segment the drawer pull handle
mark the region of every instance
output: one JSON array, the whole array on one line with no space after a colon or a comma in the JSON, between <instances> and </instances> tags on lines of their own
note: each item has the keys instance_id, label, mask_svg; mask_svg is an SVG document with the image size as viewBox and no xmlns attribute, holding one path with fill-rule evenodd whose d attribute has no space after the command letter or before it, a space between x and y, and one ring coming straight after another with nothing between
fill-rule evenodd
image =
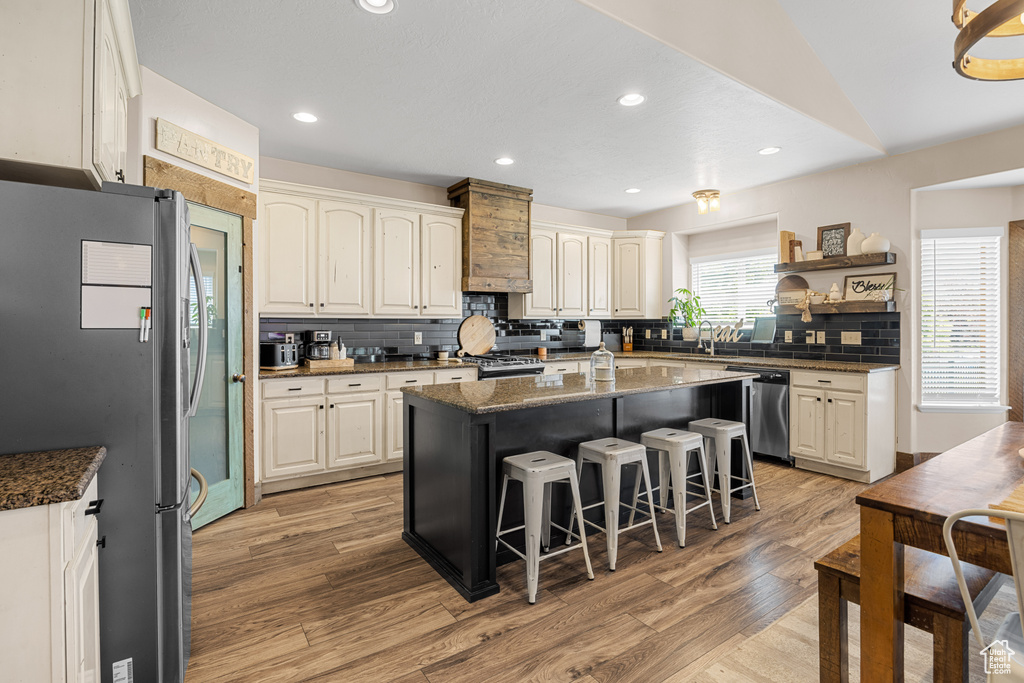
<instances>
[{"instance_id":1,"label":"drawer pull handle","mask_svg":"<svg viewBox=\"0 0 1024 683\"><path fill-rule=\"evenodd\" d=\"M87 515L93 515L100 514L102 505L104 500L103 498L98 500L90 501L89 505L83 514Z\"/></svg>"},{"instance_id":2,"label":"drawer pull handle","mask_svg":"<svg viewBox=\"0 0 1024 683\"><path fill-rule=\"evenodd\" d=\"M460 376L456 377L453 377L450 379L455 380L459 380L464 379Z\"/></svg>"},{"instance_id":3,"label":"drawer pull handle","mask_svg":"<svg viewBox=\"0 0 1024 683\"><path fill-rule=\"evenodd\" d=\"M820 379L819 378L818 383L831 383L831 380L824 380Z\"/></svg>"},{"instance_id":4,"label":"drawer pull handle","mask_svg":"<svg viewBox=\"0 0 1024 683\"><path fill-rule=\"evenodd\" d=\"M100 547L105 548L106 544L106 537L104 536L100 538L96 541L97 548L98 547Z\"/></svg>"},{"instance_id":5,"label":"drawer pull handle","mask_svg":"<svg viewBox=\"0 0 1024 683\"><path fill-rule=\"evenodd\" d=\"M293 387L286 390L291 391L300 391L303 389L300 387Z\"/></svg>"},{"instance_id":6,"label":"drawer pull handle","mask_svg":"<svg viewBox=\"0 0 1024 683\"><path fill-rule=\"evenodd\" d=\"M351 383L347 385L350 387L358 387L363 385L360 383Z\"/></svg>"},{"instance_id":7,"label":"drawer pull handle","mask_svg":"<svg viewBox=\"0 0 1024 683\"><path fill-rule=\"evenodd\" d=\"M405 383L415 383L419 380L413 379L411 380L406 380Z\"/></svg>"}]
</instances>

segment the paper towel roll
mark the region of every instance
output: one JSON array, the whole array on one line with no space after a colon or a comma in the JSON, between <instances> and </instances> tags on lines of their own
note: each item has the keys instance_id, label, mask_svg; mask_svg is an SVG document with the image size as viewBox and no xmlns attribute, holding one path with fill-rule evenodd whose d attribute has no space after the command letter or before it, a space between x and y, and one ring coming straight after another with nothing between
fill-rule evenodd
<instances>
[{"instance_id":1,"label":"paper towel roll","mask_svg":"<svg viewBox=\"0 0 1024 683\"><path fill-rule=\"evenodd\" d=\"M579 320L578 328L584 332L584 347L598 347L601 341L601 324L599 320L589 319Z\"/></svg>"}]
</instances>

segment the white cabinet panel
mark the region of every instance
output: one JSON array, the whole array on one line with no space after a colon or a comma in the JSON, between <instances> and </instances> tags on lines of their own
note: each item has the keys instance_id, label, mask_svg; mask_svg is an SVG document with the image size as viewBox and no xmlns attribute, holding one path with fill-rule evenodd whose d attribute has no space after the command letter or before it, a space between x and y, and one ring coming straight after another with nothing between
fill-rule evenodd
<instances>
[{"instance_id":1,"label":"white cabinet panel","mask_svg":"<svg viewBox=\"0 0 1024 683\"><path fill-rule=\"evenodd\" d=\"M318 304L317 309L319 313L343 316L360 316L369 315L371 311L371 259L372 223L371 208L363 206L329 201L320 201L317 228L319 260Z\"/></svg>"},{"instance_id":2,"label":"white cabinet panel","mask_svg":"<svg viewBox=\"0 0 1024 683\"><path fill-rule=\"evenodd\" d=\"M385 438L385 459L390 462L404 459L404 439L403 394L399 391L388 391L386 395Z\"/></svg>"},{"instance_id":3,"label":"white cabinet panel","mask_svg":"<svg viewBox=\"0 0 1024 683\"><path fill-rule=\"evenodd\" d=\"M641 368L645 368L649 366L649 361L642 359L629 359L615 358L614 365L616 369ZM581 369L586 363L581 363Z\"/></svg>"},{"instance_id":4,"label":"white cabinet panel","mask_svg":"<svg viewBox=\"0 0 1024 683\"><path fill-rule=\"evenodd\" d=\"M316 237L314 229L316 214L316 201L307 198L261 192L259 217L260 227L260 314L288 314L315 315L314 303L316 287L315 265L316 261Z\"/></svg>"},{"instance_id":5,"label":"white cabinet panel","mask_svg":"<svg viewBox=\"0 0 1024 683\"><path fill-rule=\"evenodd\" d=\"M865 467L864 436L864 422L866 403L863 394L839 392L827 392L825 413L827 444L826 451L826 460L835 464L860 468Z\"/></svg>"},{"instance_id":6,"label":"white cabinet panel","mask_svg":"<svg viewBox=\"0 0 1024 683\"><path fill-rule=\"evenodd\" d=\"M106 0L97 0L96 16L97 26L95 60L93 113L94 131L93 148L93 161L102 180L113 181L118 170L118 137L117 128L119 57L110 11Z\"/></svg>"},{"instance_id":7,"label":"white cabinet panel","mask_svg":"<svg viewBox=\"0 0 1024 683\"><path fill-rule=\"evenodd\" d=\"M266 477L278 477L322 471L324 467L325 433L324 399L321 395L301 398L267 401L263 402L263 472Z\"/></svg>"},{"instance_id":8,"label":"white cabinet panel","mask_svg":"<svg viewBox=\"0 0 1024 683\"><path fill-rule=\"evenodd\" d=\"M420 295L419 278L419 214L405 211L389 210L375 210L375 229L374 240L375 250L374 313L378 315L389 315L403 317L418 316Z\"/></svg>"},{"instance_id":9,"label":"white cabinet panel","mask_svg":"<svg viewBox=\"0 0 1024 683\"><path fill-rule=\"evenodd\" d=\"M67 681L92 682L100 680L100 638L98 620L98 577L97 522L92 517L87 532L65 572L65 632Z\"/></svg>"},{"instance_id":10,"label":"white cabinet panel","mask_svg":"<svg viewBox=\"0 0 1024 683\"><path fill-rule=\"evenodd\" d=\"M558 233L557 244L557 265L558 317L584 317L587 313L587 261L588 251L585 237L569 233Z\"/></svg>"},{"instance_id":11,"label":"white cabinet panel","mask_svg":"<svg viewBox=\"0 0 1024 683\"><path fill-rule=\"evenodd\" d=\"M588 315L594 317L609 317L611 313L611 284L612 266L611 239L591 236L588 240L588 247L589 251L587 279L588 283Z\"/></svg>"},{"instance_id":12,"label":"white cabinet panel","mask_svg":"<svg viewBox=\"0 0 1024 683\"><path fill-rule=\"evenodd\" d=\"M327 469L334 468L374 464L381 461L380 437L381 411L381 393L355 394L328 398L328 434Z\"/></svg>"},{"instance_id":13,"label":"white cabinet panel","mask_svg":"<svg viewBox=\"0 0 1024 683\"><path fill-rule=\"evenodd\" d=\"M791 391L790 424L790 450L793 455L819 460L825 460L824 417L822 406L824 391L794 387Z\"/></svg>"},{"instance_id":14,"label":"white cabinet panel","mask_svg":"<svg viewBox=\"0 0 1024 683\"><path fill-rule=\"evenodd\" d=\"M462 252L461 243L462 225L460 219L423 215L421 224L420 257L421 281L421 315L432 317L461 317L462 313Z\"/></svg>"},{"instance_id":15,"label":"white cabinet panel","mask_svg":"<svg viewBox=\"0 0 1024 683\"><path fill-rule=\"evenodd\" d=\"M642 274L642 242L638 239L617 239L614 245L614 317L627 318L635 318L642 317L643 294L642 287L643 283Z\"/></svg>"},{"instance_id":16,"label":"white cabinet panel","mask_svg":"<svg viewBox=\"0 0 1024 683\"><path fill-rule=\"evenodd\" d=\"M525 296L525 317L557 317L557 236L555 232L535 227L531 234L531 277L533 281L533 292Z\"/></svg>"}]
</instances>

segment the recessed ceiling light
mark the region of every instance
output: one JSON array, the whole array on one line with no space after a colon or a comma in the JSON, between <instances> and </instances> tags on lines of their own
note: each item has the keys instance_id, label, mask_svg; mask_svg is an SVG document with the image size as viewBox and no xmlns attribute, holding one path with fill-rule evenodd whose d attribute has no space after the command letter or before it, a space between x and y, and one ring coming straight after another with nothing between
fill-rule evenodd
<instances>
[{"instance_id":1,"label":"recessed ceiling light","mask_svg":"<svg viewBox=\"0 0 1024 683\"><path fill-rule=\"evenodd\" d=\"M494 160L494 163L500 165L510 165L514 163L513 159L506 157L502 157Z\"/></svg>"},{"instance_id":2,"label":"recessed ceiling light","mask_svg":"<svg viewBox=\"0 0 1024 683\"><path fill-rule=\"evenodd\" d=\"M767 147L759 150L759 154L764 155L771 155L779 152L782 148L773 146L771 147Z\"/></svg>"},{"instance_id":3,"label":"recessed ceiling light","mask_svg":"<svg viewBox=\"0 0 1024 683\"><path fill-rule=\"evenodd\" d=\"M617 101L624 106L635 106L640 104L645 101L645 97L642 94L632 93L621 96Z\"/></svg>"},{"instance_id":4,"label":"recessed ceiling light","mask_svg":"<svg viewBox=\"0 0 1024 683\"><path fill-rule=\"evenodd\" d=\"M301 122L308 123L312 123L317 121L318 117L310 113L304 112L293 113L293 118Z\"/></svg>"},{"instance_id":5,"label":"recessed ceiling light","mask_svg":"<svg viewBox=\"0 0 1024 683\"><path fill-rule=\"evenodd\" d=\"M376 14L387 14L393 10L395 6L393 0L356 0L356 4L362 9L368 12Z\"/></svg>"},{"instance_id":6,"label":"recessed ceiling light","mask_svg":"<svg viewBox=\"0 0 1024 683\"><path fill-rule=\"evenodd\" d=\"M639 193L641 190L638 188L630 188L625 190L626 193L631 193L631 194L635 193Z\"/></svg>"}]
</instances>

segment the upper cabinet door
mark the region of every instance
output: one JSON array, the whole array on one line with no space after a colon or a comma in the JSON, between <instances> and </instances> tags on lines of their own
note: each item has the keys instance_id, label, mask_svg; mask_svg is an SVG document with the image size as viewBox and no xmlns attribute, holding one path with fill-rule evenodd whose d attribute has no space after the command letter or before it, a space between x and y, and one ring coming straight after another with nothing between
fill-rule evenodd
<instances>
[{"instance_id":1,"label":"upper cabinet door","mask_svg":"<svg viewBox=\"0 0 1024 683\"><path fill-rule=\"evenodd\" d=\"M613 260L614 277L613 282L613 317L622 318L644 318L644 280L643 239L614 239Z\"/></svg>"},{"instance_id":2,"label":"upper cabinet door","mask_svg":"<svg viewBox=\"0 0 1024 683\"><path fill-rule=\"evenodd\" d=\"M462 317L462 248L461 244L462 224L461 219L427 215L422 215L421 220L420 262L421 274L421 317Z\"/></svg>"},{"instance_id":3,"label":"upper cabinet door","mask_svg":"<svg viewBox=\"0 0 1024 683\"><path fill-rule=\"evenodd\" d=\"M558 261L557 285L558 295L558 317L570 317L579 318L587 315L587 258L588 254L586 237L569 233L557 233L558 249L557 253Z\"/></svg>"},{"instance_id":4,"label":"upper cabinet door","mask_svg":"<svg viewBox=\"0 0 1024 683\"><path fill-rule=\"evenodd\" d=\"M526 317L557 317L557 236L555 232L540 228L532 228L530 254L531 262L531 275L533 282L533 292L525 296Z\"/></svg>"},{"instance_id":5,"label":"upper cabinet door","mask_svg":"<svg viewBox=\"0 0 1024 683\"><path fill-rule=\"evenodd\" d=\"M96 18L97 24L94 63L95 64L93 110L93 162L101 180L113 182L117 180L117 172L122 169L119 165L118 102L118 86L120 71L118 63L120 59L108 4L106 0L100 0L96 3L97 13Z\"/></svg>"},{"instance_id":6,"label":"upper cabinet door","mask_svg":"<svg viewBox=\"0 0 1024 683\"><path fill-rule=\"evenodd\" d=\"M258 219L260 224L260 314L316 315L315 299L316 277L315 273L316 243L315 234L316 202L310 199L261 191Z\"/></svg>"},{"instance_id":7,"label":"upper cabinet door","mask_svg":"<svg viewBox=\"0 0 1024 683\"><path fill-rule=\"evenodd\" d=\"M369 207L332 201L320 201L317 226L319 255L318 300L318 313L343 316L368 316L371 312L371 273L372 211Z\"/></svg>"},{"instance_id":8,"label":"upper cabinet door","mask_svg":"<svg viewBox=\"0 0 1024 683\"><path fill-rule=\"evenodd\" d=\"M589 253L588 266L588 297L589 311L588 315L598 317L607 317L611 315L611 239L591 236L588 240Z\"/></svg>"},{"instance_id":9,"label":"upper cabinet door","mask_svg":"<svg viewBox=\"0 0 1024 683\"><path fill-rule=\"evenodd\" d=\"M420 289L419 284L419 214L405 211L376 209L375 214L374 245L374 314L395 317L419 316Z\"/></svg>"}]
</instances>

